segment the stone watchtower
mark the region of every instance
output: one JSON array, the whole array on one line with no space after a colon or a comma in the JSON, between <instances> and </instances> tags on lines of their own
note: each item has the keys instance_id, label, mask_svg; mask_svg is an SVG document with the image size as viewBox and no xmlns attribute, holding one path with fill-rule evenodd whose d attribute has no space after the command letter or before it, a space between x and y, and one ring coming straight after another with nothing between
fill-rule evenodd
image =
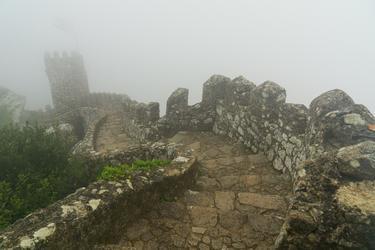
<instances>
[{"instance_id":1,"label":"stone watchtower","mask_svg":"<svg viewBox=\"0 0 375 250\"><path fill-rule=\"evenodd\" d=\"M49 80L53 104L56 112L61 113L74 109L78 107L85 106L87 98L89 94L89 89L87 76L83 61L82 55L76 52L69 54L63 51L62 55L56 52L52 55L46 53L44 60L45 62L46 72Z\"/></svg>"}]
</instances>

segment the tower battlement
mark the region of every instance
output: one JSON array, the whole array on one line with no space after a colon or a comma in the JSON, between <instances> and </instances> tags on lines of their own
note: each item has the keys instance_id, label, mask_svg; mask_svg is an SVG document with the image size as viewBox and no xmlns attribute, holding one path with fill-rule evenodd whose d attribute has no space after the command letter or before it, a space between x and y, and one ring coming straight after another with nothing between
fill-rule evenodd
<instances>
[{"instance_id":1,"label":"tower battlement","mask_svg":"<svg viewBox=\"0 0 375 250\"><path fill-rule=\"evenodd\" d=\"M84 101L89 93L89 88L87 76L82 55L77 52L73 52L69 53L65 52L61 53L55 52L51 54L49 53L45 53L44 61L47 75L49 80L53 104L57 112L64 112L84 105Z\"/></svg>"}]
</instances>

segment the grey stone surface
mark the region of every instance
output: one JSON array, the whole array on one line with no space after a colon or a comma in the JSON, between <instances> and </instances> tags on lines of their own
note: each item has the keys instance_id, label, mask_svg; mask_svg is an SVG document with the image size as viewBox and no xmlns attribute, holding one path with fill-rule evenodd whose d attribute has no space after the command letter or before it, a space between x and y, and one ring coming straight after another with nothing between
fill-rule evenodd
<instances>
[{"instance_id":1,"label":"grey stone surface","mask_svg":"<svg viewBox=\"0 0 375 250\"><path fill-rule=\"evenodd\" d=\"M238 151L236 146L211 133L187 132L181 132L166 141L173 142L178 142L180 148L189 151L191 144L196 150L191 154L199 159L203 155L205 156L198 171L199 175L197 180L217 180L221 177L223 168L230 169L232 176L237 176L237 180L250 176L251 187L238 183L225 188L220 185L202 185L198 182L172 201L161 201L160 204L155 204L153 210L143 216L132 225L126 228L139 228L143 234L135 233L137 238L124 235L115 246L119 249L123 247L136 247L140 240L145 247L152 242L157 249L235 249L248 249L260 245L270 249L281 227L282 218L286 210L285 206L281 207L276 210L267 210L267 215L261 215L266 209L239 204L239 193L248 192L252 189L261 190L266 197L279 197L287 195L290 191L291 185L279 175L262 155L251 155ZM259 168L249 168L244 166L256 163ZM145 237L148 228L154 238ZM98 250L114 245L106 244ZM221 167L217 165L224 161L225 165ZM212 154L207 152L220 152ZM262 183L262 179L268 180ZM199 144L199 149L195 146ZM265 243L264 238L268 239Z\"/></svg>"},{"instance_id":2,"label":"grey stone surface","mask_svg":"<svg viewBox=\"0 0 375 250\"><path fill-rule=\"evenodd\" d=\"M337 157L339 163L338 168L339 172L344 175L356 179L364 179L375 180L375 141L366 141L355 145L342 148L338 150Z\"/></svg>"}]
</instances>

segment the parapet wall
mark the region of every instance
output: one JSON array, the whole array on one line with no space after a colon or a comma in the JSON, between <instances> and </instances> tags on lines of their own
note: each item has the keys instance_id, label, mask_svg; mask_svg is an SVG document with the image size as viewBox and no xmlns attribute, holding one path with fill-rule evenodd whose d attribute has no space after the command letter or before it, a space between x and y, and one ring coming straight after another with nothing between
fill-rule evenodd
<instances>
[{"instance_id":1,"label":"parapet wall","mask_svg":"<svg viewBox=\"0 0 375 250\"><path fill-rule=\"evenodd\" d=\"M240 76L232 80L223 76L213 76L204 84L202 102L198 104L210 112L214 110L212 130L218 134L226 136L245 145L255 153L263 152L272 163L275 168L291 175L293 182L293 193L292 202L288 210L285 223L275 244L276 249L375 249L375 243L375 161L375 117L362 105L356 104L346 93L340 90L329 91L314 99L308 108L303 105L286 103L286 90L275 83L268 81L257 86ZM166 120L172 130L191 130L193 126L184 117L191 112L187 104L188 93L187 89L177 89L168 100Z\"/></svg>"},{"instance_id":2,"label":"parapet wall","mask_svg":"<svg viewBox=\"0 0 375 250\"><path fill-rule=\"evenodd\" d=\"M91 184L86 188L79 189L74 193L46 208L33 213L23 219L19 220L0 234L0 249L93 249L94 245L108 243L114 243L120 238L124 228L145 213L153 208L155 204L165 197L173 197L191 185L197 172L197 166L193 157L179 157L168 166L148 173L136 173L124 180L112 181L98 181ZM157 144L149 147L135 147L127 151L93 160L100 163L107 162L126 163L135 159L158 158L166 158L173 159L175 153L169 145Z\"/></svg>"},{"instance_id":3,"label":"parapet wall","mask_svg":"<svg viewBox=\"0 0 375 250\"><path fill-rule=\"evenodd\" d=\"M375 148L373 144L375 140L375 117L362 105L356 104L346 93L340 90L329 91L314 99L308 108L300 104L286 103L286 90L274 82L267 81L258 86L242 77L231 79L224 76L214 75L203 84L202 102L188 106L188 89L180 88L173 92L167 102L166 116L160 118L158 103L143 104L133 101L123 96L92 94L87 98L89 105L110 112L121 112L125 131L140 142L156 141L163 136L170 136L181 130L210 131L230 138L245 145L255 153L263 152L272 163L274 168L291 175L294 184L292 203L288 210L287 219L276 243L276 249L300 249L324 247L328 249L338 247L345 249L375 249L374 237L375 233L374 215L375 211L374 185L375 175ZM88 142L95 141L95 131L86 137Z\"/></svg>"},{"instance_id":4,"label":"parapet wall","mask_svg":"<svg viewBox=\"0 0 375 250\"><path fill-rule=\"evenodd\" d=\"M203 84L202 102L192 105L188 105L188 90L183 88L178 89L172 93L167 102L166 116L160 118L159 104L154 102L146 104L134 101L125 95L107 94L98 93L89 95L87 102L91 108L101 110L105 113L116 113L121 114L124 130L132 137L142 143L159 140L162 136L170 136L181 130L206 131L212 131L218 134L227 136L245 145L255 153L263 152L272 163L275 169L280 170L293 176L298 165L306 159L318 157L321 153L357 143L368 139L373 140L375 136L373 132L367 129L368 124L374 124L375 120L372 114L362 105L355 104L353 100L344 92L340 90L329 91L314 99L311 104L309 109L303 105L286 103L286 90L274 82L267 81L257 86L241 76L233 79L224 76L214 75ZM95 128L91 128L92 132L85 137L90 142L95 140ZM82 145L89 145L84 141Z\"/></svg>"},{"instance_id":5,"label":"parapet wall","mask_svg":"<svg viewBox=\"0 0 375 250\"><path fill-rule=\"evenodd\" d=\"M121 112L124 110L124 106L128 105L128 103L132 102L130 98L126 95L125 94L105 93L97 93L93 92L95 93L90 93L86 98L86 99L82 101L82 107L85 103L88 107L91 107L105 110L111 112Z\"/></svg>"},{"instance_id":6,"label":"parapet wall","mask_svg":"<svg viewBox=\"0 0 375 250\"><path fill-rule=\"evenodd\" d=\"M157 127L157 122L160 118L160 114L159 103L153 102L146 104L133 101L127 104L124 108L124 128L128 135L132 137L141 143L145 143L151 141L156 141L161 138L159 131Z\"/></svg>"},{"instance_id":7,"label":"parapet wall","mask_svg":"<svg viewBox=\"0 0 375 250\"><path fill-rule=\"evenodd\" d=\"M303 105L285 103L286 97L286 90L272 82L266 82L258 86L244 78L240 76L232 80L226 76L214 75L203 84L202 102L192 106L188 106L188 89L179 88L168 98L166 116L159 121L161 133L165 135L172 134L180 130L213 131L218 134L227 136L247 146L255 153L264 152L276 169L291 173L298 163L306 159L307 152L305 135L308 119L308 109Z\"/></svg>"},{"instance_id":8,"label":"parapet wall","mask_svg":"<svg viewBox=\"0 0 375 250\"><path fill-rule=\"evenodd\" d=\"M167 106L166 115L158 122L158 126L160 133L166 136L170 136L179 131L185 130L186 131L211 131L213 125L215 114L213 105L207 105L202 102L191 106L188 105L188 89L183 88L179 88L171 94L167 101Z\"/></svg>"},{"instance_id":9,"label":"parapet wall","mask_svg":"<svg viewBox=\"0 0 375 250\"><path fill-rule=\"evenodd\" d=\"M155 124L161 135L173 135L176 131L185 130L212 131L221 135L227 136L245 145L255 153L263 152L272 163L275 168L293 176L298 165L306 159L315 157L323 152L337 149L341 147L354 144L368 139L374 140L375 136L373 131L368 130L367 125L375 123L373 115L362 105L355 104L353 100L344 92L340 90L329 91L314 99L309 108L299 104L286 103L286 90L274 82L267 81L257 86L241 76L233 79L215 74L204 83L203 88L202 102L188 106L188 90L183 88L176 89L167 100L167 113Z\"/></svg>"},{"instance_id":10,"label":"parapet wall","mask_svg":"<svg viewBox=\"0 0 375 250\"><path fill-rule=\"evenodd\" d=\"M107 115L106 113L99 109L93 108L79 108L80 117L82 117L86 125L84 129L84 137L75 145L73 149L73 153L76 154L95 153L95 145L100 126L106 121Z\"/></svg>"},{"instance_id":11,"label":"parapet wall","mask_svg":"<svg viewBox=\"0 0 375 250\"><path fill-rule=\"evenodd\" d=\"M252 83L243 81L241 82L227 80L225 98L218 101L216 105L216 117L213 129L215 133L228 136L233 139L242 143L248 147L255 153L264 152L275 168L282 171L291 173L298 163L306 159L306 148L304 144L305 138L305 130L308 116L306 107L301 105L285 103L286 97L285 89L272 82L266 82L258 86ZM242 89L245 91L240 92L236 89Z\"/></svg>"}]
</instances>

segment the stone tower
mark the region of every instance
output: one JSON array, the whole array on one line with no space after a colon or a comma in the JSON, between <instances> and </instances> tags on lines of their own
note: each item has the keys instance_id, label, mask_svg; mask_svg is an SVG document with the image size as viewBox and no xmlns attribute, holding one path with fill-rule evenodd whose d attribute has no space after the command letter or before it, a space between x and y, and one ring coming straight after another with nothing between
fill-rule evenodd
<instances>
[{"instance_id":1,"label":"stone tower","mask_svg":"<svg viewBox=\"0 0 375 250\"><path fill-rule=\"evenodd\" d=\"M56 52L52 55L46 53L44 60L45 62L46 72L49 80L53 104L56 112L62 113L82 106L86 106L87 97L89 94L89 89L87 76L83 61L82 55L76 52L69 54L63 51L62 55Z\"/></svg>"}]
</instances>

